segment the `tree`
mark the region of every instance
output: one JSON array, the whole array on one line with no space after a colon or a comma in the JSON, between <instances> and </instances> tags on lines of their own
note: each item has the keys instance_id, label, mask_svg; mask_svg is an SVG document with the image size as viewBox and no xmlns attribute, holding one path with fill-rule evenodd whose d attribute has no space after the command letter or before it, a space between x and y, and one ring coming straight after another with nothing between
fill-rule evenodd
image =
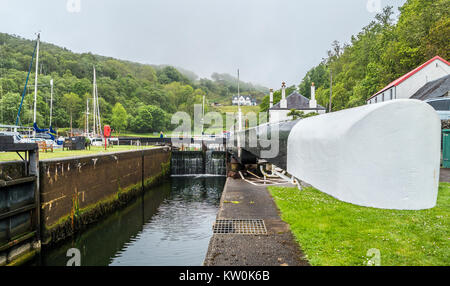
<instances>
[{"instance_id":1,"label":"tree","mask_svg":"<svg viewBox=\"0 0 450 286\"><path fill-rule=\"evenodd\" d=\"M149 105L148 107L151 113L153 118L152 123L152 131L162 131L166 129L168 122L168 117L165 111L160 108L156 106Z\"/></svg>"},{"instance_id":2,"label":"tree","mask_svg":"<svg viewBox=\"0 0 450 286\"><path fill-rule=\"evenodd\" d=\"M151 105L145 105L138 108L138 112L135 118L131 120L130 126L133 131L140 132L154 132L165 131L169 123L169 117L167 113L159 107Z\"/></svg>"},{"instance_id":3,"label":"tree","mask_svg":"<svg viewBox=\"0 0 450 286\"><path fill-rule=\"evenodd\" d=\"M121 103L116 103L112 110L112 114L111 123L112 127L119 133L127 128L127 121L128 115L125 109Z\"/></svg>"},{"instance_id":4,"label":"tree","mask_svg":"<svg viewBox=\"0 0 450 286\"><path fill-rule=\"evenodd\" d=\"M393 8L389 6L385 7L382 12L376 15L374 20L365 27L358 34L351 37L351 44L343 45L336 41L332 43L332 48L328 53L328 57L307 73L299 85L300 92L307 97L312 80L317 86L316 96L318 103L324 106L328 105L329 97L329 71L332 70L333 76L333 88L332 109L336 110L363 105L370 96L397 78L408 72L436 55L448 59L450 51L449 37L450 31L450 7L447 0L407 0L405 4L399 9L401 13L396 24L393 18Z\"/></svg>"},{"instance_id":5,"label":"tree","mask_svg":"<svg viewBox=\"0 0 450 286\"><path fill-rule=\"evenodd\" d=\"M292 116L292 120L293 120L311 117L314 116L319 115L318 113L314 112L306 113L305 115L304 111L293 109L292 108L288 114L286 115L291 116Z\"/></svg>"},{"instance_id":6,"label":"tree","mask_svg":"<svg viewBox=\"0 0 450 286\"><path fill-rule=\"evenodd\" d=\"M157 72L158 79L161 84L168 84L172 82L176 82L189 83L189 80L184 76L176 69L175 68L170 66L166 66Z\"/></svg>"},{"instance_id":7,"label":"tree","mask_svg":"<svg viewBox=\"0 0 450 286\"><path fill-rule=\"evenodd\" d=\"M304 112L299 110L293 109L291 109L289 113L287 115L292 117L293 120L300 119L298 118L303 118L304 114Z\"/></svg>"},{"instance_id":8,"label":"tree","mask_svg":"<svg viewBox=\"0 0 450 286\"><path fill-rule=\"evenodd\" d=\"M130 129L134 123L142 123L143 113L137 119L139 107L152 105L161 109L151 109L156 116L155 129L167 128L166 119L172 114L180 110L193 114L193 105L201 102L204 94L209 102L230 103L231 98L237 90L237 79L227 74L217 74L216 80L199 79L192 72L169 66L158 67L115 59L89 53L75 54L67 49L43 42L40 44L40 66L37 111L37 124L47 126L49 117L50 79L54 80L52 127L79 127L85 124L86 99L92 97L93 65L96 70L101 120L103 124L112 123L112 110L116 103L120 102L127 114ZM11 94L15 94L19 97L23 89L32 55L36 44L36 40L28 40L17 36L0 33L0 99L2 103L0 117L1 123L14 123L21 98L11 98ZM33 91L32 87L27 90L21 117L21 125L32 125ZM266 88L241 81L241 93L262 98ZM82 102L72 107L63 95L72 93L80 96ZM146 126L137 125L140 130L154 130ZM89 101L91 113L93 101ZM32 86L32 79L28 84Z\"/></svg>"},{"instance_id":9,"label":"tree","mask_svg":"<svg viewBox=\"0 0 450 286\"><path fill-rule=\"evenodd\" d=\"M450 59L450 45L449 41L450 37L450 17L442 19L438 22L430 29L430 33L426 39L422 44L423 49L426 57L431 58L436 55L439 55L445 59Z\"/></svg>"},{"instance_id":10,"label":"tree","mask_svg":"<svg viewBox=\"0 0 450 286\"><path fill-rule=\"evenodd\" d=\"M67 93L69 94L64 94L63 98L65 105L66 111L69 113L70 117L70 126L71 134L73 134L73 128L72 124L73 120L73 114L79 111L80 105L82 101L78 94L72 93Z\"/></svg>"},{"instance_id":11,"label":"tree","mask_svg":"<svg viewBox=\"0 0 450 286\"><path fill-rule=\"evenodd\" d=\"M140 132L149 132L152 130L153 118L151 111L151 107L150 109L149 106L142 106L138 108L138 111L136 117L132 120L131 127L133 131Z\"/></svg>"},{"instance_id":12,"label":"tree","mask_svg":"<svg viewBox=\"0 0 450 286\"><path fill-rule=\"evenodd\" d=\"M312 97L311 96L311 86L314 81L316 88L322 87L327 88L329 88L329 78L330 80L329 72L325 64L323 63L322 63L308 71L306 75L303 79L299 86L299 90L300 94L308 98Z\"/></svg>"},{"instance_id":13,"label":"tree","mask_svg":"<svg viewBox=\"0 0 450 286\"><path fill-rule=\"evenodd\" d=\"M0 100L0 119L3 124L11 124L11 125L15 124L15 122L19 106L21 100L21 96L17 93L15 93L9 92L1 97ZM27 108L23 108L22 111L22 116L21 116L23 119L23 113L25 113Z\"/></svg>"}]
</instances>

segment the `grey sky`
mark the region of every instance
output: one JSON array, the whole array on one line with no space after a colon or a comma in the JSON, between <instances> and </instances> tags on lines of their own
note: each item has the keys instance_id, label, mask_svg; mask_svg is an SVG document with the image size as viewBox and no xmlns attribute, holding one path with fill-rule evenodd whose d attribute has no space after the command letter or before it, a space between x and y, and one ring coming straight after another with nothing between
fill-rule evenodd
<instances>
[{"instance_id":1,"label":"grey sky","mask_svg":"<svg viewBox=\"0 0 450 286\"><path fill-rule=\"evenodd\" d=\"M87 52L150 64L169 64L182 67L193 71L201 77L208 77L214 72L235 74L239 67L242 80L262 84L268 87L278 88L283 80L289 85L298 84L308 70L320 62L330 48L332 41L349 42L351 36L357 33L374 18L375 13L367 10L367 1L379 1L382 7L393 4L395 11L407 0L152 0L148 1L140 0L80 0L81 12L68 12L67 2L76 0L0 0L0 31L32 39L36 31L41 30L41 40L68 48L75 52Z\"/></svg>"}]
</instances>

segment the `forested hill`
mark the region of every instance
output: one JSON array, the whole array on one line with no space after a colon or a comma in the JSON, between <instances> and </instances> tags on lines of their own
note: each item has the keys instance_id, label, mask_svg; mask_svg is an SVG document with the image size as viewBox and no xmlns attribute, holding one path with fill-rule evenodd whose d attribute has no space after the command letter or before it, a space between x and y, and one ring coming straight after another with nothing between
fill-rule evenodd
<instances>
[{"instance_id":1,"label":"forested hill","mask_svg":"<svg viewBox=\"0 0 450 286\"><path fill-rule=\"evenodd\" d=\"M37 120L39 126L48 127L49 121L50 80L54 79L54 98L53 127L69 127L71 114L74 127L84 128L84 112L86 108L86 98L92 96L93 65L96 69L98 92L103 123L110 124L116 129L140 132L152 132L167 129L170 115L178 111L193 112L193 103L202 103L202 96L205 95L209 103L216 102L224 104L231 104L231 98L237 91L237 79L229 75L214 73L210 79L200 79L193 72L168 66L151 66L87 53L79 54L43 41L40 46L39 61ZM36 41L24 39L18 36L0 33L0 124L10 124L14 123L27 73ZM34 64L30 77L29 86L22 111L21 125L32 125L32 114L34 83ZM254 95L260 100L268 90L264 87L241 82L240 89L242 93ZM45 33L41 38L45 38Z\"/></svg>"},{"instance_id":2,"label":"forested hill","mask_svg":"<svg viewBox=\"0 0 450 286\"><path fill-rule=\"evenodd\" d=\"M398 19L393 19L393 7L387 7L368 25L358 34L352 37L350 43L343 45L335 41L331 50L323 61L309 71L298 86L301 94L310 98L310 86L313 81L317 88L316 95L319 105L328 106L330 92L329 85L331 69L333 77L333 85L332 110L339 110L365 104L368 98L389 83L437 55L450 61L450 0L408 0L400 9L400 15ZM268 106L268 96L260 106L264 111ZM275 100L279 100L280 96L275 96Z\"/></svg>"}]
</instances>

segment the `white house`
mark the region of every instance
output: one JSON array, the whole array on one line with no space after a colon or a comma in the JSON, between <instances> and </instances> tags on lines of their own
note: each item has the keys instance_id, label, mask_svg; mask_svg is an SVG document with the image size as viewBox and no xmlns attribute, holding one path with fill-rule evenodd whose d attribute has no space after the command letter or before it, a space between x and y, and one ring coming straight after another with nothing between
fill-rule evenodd
<instances>
[{"instance_id":1,"label":"white house","mask_svg":"<svg viewBox=\"0 0 450 286\"><path fill-rule=\"evenodd\" d=\"M392 82L369 98L366 103L370 104L395 99L405 99L410 98L422 87L429 82L434 81L447 75L450 74L450 63L444 59L438 56L436 56L420 66Z\"/></svg>"},{"instance_id":2,"label":"white house","mask_svg":"<svg viewBox=\"0 0 450 286\"><path fill-rule=\"evenodd\" d=\"M253 97L247 95L247 96L240 95L238 99L238 96L233 96L232 99L232 105L234 105L249 106L256 105L256 100L252 98Z\"/></svg>"},{"instance_id":3,"label":"white house","mask_svg":"<svg viewBox=\"0 0 450 286\"><path fill-rule=\"evenodd\" d=\"M427 83L414 94L410 97L412 99L425 100L441 98L447 97L450 98L450 74L446 76L445 76L433 81Z\"/></svg>"},{"instance_id":4,"label":"white house","mask_svg":"<svg viewBox=\"0 0 450 286\"><path fill-rule=\"evenodd\" d=\"M315 97L315 87L313 82L311 89L311 99L309 99L300 94L296 92L291 93L290 95L286 97L285 90L286 86L284 82L282 84L282 98L279 103L273 105L273 89L270 89L270 99L269 118L269 122L273 123L288 120L292 120L292 116L288 116L288 113L293 109L304 112L305 114L309 113L314 112L321 114L326 112L325 108L317 104Z\"/></svg>"}]
</instances>

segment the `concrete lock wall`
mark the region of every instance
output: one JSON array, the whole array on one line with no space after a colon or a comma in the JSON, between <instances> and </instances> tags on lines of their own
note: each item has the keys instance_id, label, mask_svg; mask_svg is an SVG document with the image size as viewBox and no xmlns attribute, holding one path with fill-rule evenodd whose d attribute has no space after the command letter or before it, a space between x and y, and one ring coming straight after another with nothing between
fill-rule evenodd
<instances>
[{"instance_id":1,"label":"concrete lock wall","mask_svg":"<svg viewBox=\"0 0 450 286\"><path fill-rule=\"evenodd\" d=\"M41 222L43 226L42 239L44 244L52 243L71 235L74 231L96 220L103 215L116 209L120 205L125 203L142 191L144 187L148 187L170 173L170 151L168 147L161 147L152 149L118 152L105 154L64 159L46 160L40 161Z\"/></svg>"},{"instance_id":2,"label":"concrete lock wall","mask_svg":"<svg viewBox=\"0 0 450 286\"><path fill-rule=\"evenodd\" d=\"M170 174L170 161L171 153L168 147L131 151L117 152L99 155L85 156L47 160L39 161L41 205L41 237L43 244L54 243L71 235L77 230L124 205L143 191L143 189L157 183L161 179ZM24 172L24 162L17 161L0 163L0 180L9 180L22 177Z\"/></svg>"},{"instance_id":3,"label":"concrete lock wall","mask_svg":"<svg viewBox=\"0 0 450 286\"><path fill-rule=\"evenodd\" d=\"M343 201L364 206L391 209L408 209L415 210L435 207L438 191L440 164L440 134L441 130L439 117L432 107L425 103L417 100L400 99L331 113L301 120L293 128L288 138L287 153L287 171L299 179L311 184L318 189Z\"/></svg>"},{"instance_id":4,"label":"concrete lock wall","mask_svg":"<svg viewBox=\"0 0 450 286\"><path fill-rule=\"evenodd\" d=\"M4 162L0 163L0 229L0 266L7 265L19 265L25 262L31 258L39 251L40 247L36 233L39 227L37 218L36 185L36 181L27 175L24 162L16 161L18 162Z\"/></svg>"}]
</instances>

